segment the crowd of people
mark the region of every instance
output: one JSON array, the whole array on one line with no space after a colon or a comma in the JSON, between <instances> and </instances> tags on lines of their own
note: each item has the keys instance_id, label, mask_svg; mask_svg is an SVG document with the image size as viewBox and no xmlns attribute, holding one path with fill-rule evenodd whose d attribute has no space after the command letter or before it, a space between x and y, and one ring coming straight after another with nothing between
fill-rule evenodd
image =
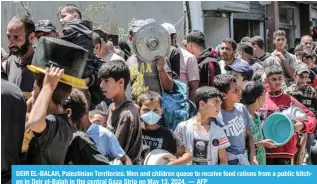
<instances>
[{"instance_id":1,"label":"crowd of people","mask_svg":"<svg viewBox=\"0 0 317 184\"><path fill-rule=\"evenodd\" d=\"M6 33L9 51L8 55L2 48L1 57L2 64L1 77L1 121L2 182L6 183L11 181L11 166L19 164L76 165L117 164L132 165L142 165L147 154L154 149L164 149L176 157L166 158L169 165L218 165L222 164L237 165L276 165L317 164L316 126L317 104L317 86L316 45L311 35L304 35L292 54L286 51L287 37L284 31L276 30L272 38L276 49L271 53L265 52L264 46L265 42L261 36L244 37L239 44L230 38L223 39L218 47L206 47L204 34L197 30L191 31L179 46L176 28L170 22L161 24L171 36L171 45L169 54L165 57L159 56L153 61L144 61L135 54L131 43L140 27L153 23L160 24L155 19L137 20L131 25L129 40L120 42L114 46L108 39L109 32L93 26L91 20L83 20L79 8L71 3L59 8L57 15L64 31L60 34L50 20L42 20L35 23L27 16L16 15L8 23ZM301 108L307 115L306 120L294 120L294 135L284 146L277 146L274 141L263 137L263 122L272 114L287 109L294 104ZM46 63L46 68L36 69L35 63ZM78 84L84 80L84 85Z\"/></svg>"}]
</instances>

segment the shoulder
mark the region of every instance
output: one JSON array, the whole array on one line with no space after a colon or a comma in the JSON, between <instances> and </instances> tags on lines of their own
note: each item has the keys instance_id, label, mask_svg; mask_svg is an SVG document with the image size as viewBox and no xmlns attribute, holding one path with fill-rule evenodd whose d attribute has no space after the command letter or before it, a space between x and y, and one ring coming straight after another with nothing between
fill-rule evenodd
<instances>
[{"instance_id":1,"label":"shoulder","mask_svg":"<svg viewBox=\"0 0 317 184\"><path fill-rule=\"evenodd\" d=\"M236 107L238 110L242 110L246 109L245 105L241 103L235 103L234 107L235 105L235 109Z\"/></svg>"},{"instance_id":2,"label":"shoulder","mask_svg":"<svg viewBox=\"0 0 317 184\"><path fill-rule=\"evenodd\" d=\"M15 99L24 100L23 92L21 90L17 85L9 81L5 80L2 79L1 82L1 95L7 97L11 97Z\"/></svg>"},{"instance_id":3,"label":"shoulder","mask_svg":"<svg viewBox=\"0 0 317 184\"><path fill-rule=\"evenodd\" d=\"M133 55L131 55L127 60L127 65L130 67L132 65L138 64L138 60L135 54Z\"/></svg>"},{"instance_id":4,"label":"shoulder","mask_svg":"<svg viewBox=\"0 0 317 184\"><path fill-rule=\"evenodd\" d=\"M120 108L120 112L121 110L120 115L122 117L129 117L133 118L137 116L138 116L139 112L135 105L130 101L128 101L128 103L127 101L125 105L124 103L124 106Z\"/></svg>"}]
</instances>

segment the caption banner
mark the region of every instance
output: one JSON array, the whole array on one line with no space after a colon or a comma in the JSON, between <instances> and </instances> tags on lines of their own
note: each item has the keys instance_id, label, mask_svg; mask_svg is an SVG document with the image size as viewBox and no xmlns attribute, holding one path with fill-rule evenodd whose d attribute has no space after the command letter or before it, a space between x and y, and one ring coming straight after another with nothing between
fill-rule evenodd
<instances>
[{"instance_id":1,"label":"caption banner","mask_svg":"<svg viewBox=\"0 0 317 184\"><path fill-rule=\"evenodd\" d=\"M317 183L317 166L12 166L12 184L204 184L216 182L221 182L221 184L247 182L255 182L259 184L263 183L268 184L267 182L283 184Z\"/></svg>"}]
</instances>

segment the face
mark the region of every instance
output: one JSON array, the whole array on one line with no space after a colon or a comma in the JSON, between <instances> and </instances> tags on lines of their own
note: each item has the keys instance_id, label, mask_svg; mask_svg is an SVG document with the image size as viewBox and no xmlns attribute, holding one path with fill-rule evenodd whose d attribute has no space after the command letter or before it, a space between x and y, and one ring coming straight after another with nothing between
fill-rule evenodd
<instances>
[{"instance_id":1,"label":"face","mask_svg":"<svg viewBox=\"0 0 317 184\"><path fill-rule=\"evenodd\" d=\"M253 57L257 57L257 56L259 49L258 45L254 44L253 47Z\"/></svg>"},{"instance_id":2,"label":"face","mask_svg":"<svg viewBox=\"0 0 317 184\"><path fill-rule=\"evenodd\" d=\"M274 92L276 91L280 91L282 87L282 85L284 81L284 76L280 74L275 74L273 75L272 75L266 78L266 81L269 86L270 90L270 91Z\"/></svg>"},{"instance_id":3,"label":"face","mask_svg":"<svg viewBox=\"0 0 317 184\"><path fill-rule=\"evenodd\" d=\"M258 106L259 108L263 107L265 101L265 97L266 91L264 91L261 96L257 99Z\"/></svg>"},{"instance_id":4,"label":"face","mask_svg":"<svg viewBox=\"0 0 317 184\"><path fill-rule=\"evenodd\" d=\"M301 42L301 44L306 46L306 48L312 49L312 47L313 41L311 37L304 37Z\"/></svg>"},{"instance_id":5,"label":"face","mask_svg":"<svg viewBox=\"0 0 317 184\"><path fill-rule=\"evenodd\" d=\"M171 45L175 47L177 46L177 34L173 34L175 35L171 36Z\"/></svg>"},{"instance_id":6,"label":"face","mask_svg":"<svg viewBox=\"0 0 317 184\"><path fill-rule=\"evenodd\" d=\"M186 42L186 47L187 51L193 54L194 52L194 46L192 42Z\"/></svg>"},{"instance_id":7,"label":"face","mask_svg":"<svg viewBox=\"0 0 317 184\"><path fill-rule=\"evenodd\" d=\"M162 108L159 102L155 101L145 100L147 101L144 101L141 108L140 109L140 115L142 115L150 111L151 111L159 115L162 115Z\"/></svg>"},{"instance_id":8,"label":"face","mask_svg":"<svg viewBox=\"0 0 317 184\"><path fill-rule=\"evenodd\" d=\"M201 107L199 107L202 112L203 110L203 113L208 115L208 117L217 117L217 115L218 115L221 108L222 101L219 97L215 97L213 98L209 98L207 102L201 101L200 100L199 106Z\"/></svg>"},{"instance_id":9,"label":"face","mask_svg":"<svg viewBox=\"0 0 317 184\"><path fill-rule=\"evenodd\" d=\"M287 43L287 40L285 36L277 36L274 40L274 42L276 49L280 50L284 50Z\"/></svg>"},{"instance_id":10,"label":"face","mask_svg":"<svg viewBox=\"0 0 317 184\"><path fill-rule=\"evenodd\" d=\"M100 86L103 93L106 98L111 98L115 97L120 91L120 88L123 88L124 80L121 78L120 80L116 81L112 78L107 78L109 79L102 79L101 82Z\"/></svg>"},{"instance_id":11,"label":"face","mask_svg":"<svg viewBox=\"0 0 317 184\"><path fill-rule=\"evenodd\" d=\"M295 78L297 86L300 88L304 87L306 85L309 78L309 73L305 72L301 74L300 75L296 74Z\"/></svg>"},{"instance_id":12,"label":"face","mask_svg":"<svg viewBox=\"0 0 317 184\"><path fill-rule=\"evenodd\" d=\"M225 61L228 61L232 59L233 57L234 59L235 53L233 50L231 43L228 43L222 42L220 46L220 54L221 58Z\"/></svg>"},{"instance_id":13,"label":"face","mask_svg":"<svg viewBox=\"0 0 317 184\"><path fill-rule=\"evenodd\" d=\"M313 68L314 64L314 60L313 56L307 56L309 57L304 57L302 58L302 62L308 65L309 68Z\"/></svg>"},{"instance_id":14,"label":"face","mask_svg":"<svg viewBox=\"0 0 317 184\"><path fill-rule=\"evenodd\" d=\"M28 51L31 47L31 43L33 42L34 37L34 33L30 34L30 36L26 38L26 34L25 30L24 25L22 22L18 21L10 21L7 27L7 32L6 32L8 43L8 47L10 51L10 55L11 54L18 56L24 56Z\"/></svg>"},{"instance_id":15,"label":"face","mask_svg":"<svg viewBox=\"0 0 317 184\"><path fill-rule=\"evenodd\" d=\"M225 100L233 103L239 103L241 99L242 92L241 87L243 85L238 85L238 82L233 82L230 84L230 88L227 94L225 94Z\"/></svg>"},{"instance_id":16,"label":"face","mask_svg":"<svg viewBox=\"0 0 317 184\"><path fill-rule=\"evenodd\" d=\"M63 8L60 13L59 16L59 20L61 24L62 27L64 27L66 23L67 22L73 20L78 19L77 14L75 13L71 13L67 12L67 8Z\"/></svg>"},{"instance_id":17,"label":"face","mask_svg":"<svg viewBox=\"0 0 317 184\"><path fill-rule=\"evenodd\" d=\"M106 117L101 114L94 114L93 116L89 118L90 122L91 122L101 125L105 125L106 123Z\"/></svg>"}]
</instances>

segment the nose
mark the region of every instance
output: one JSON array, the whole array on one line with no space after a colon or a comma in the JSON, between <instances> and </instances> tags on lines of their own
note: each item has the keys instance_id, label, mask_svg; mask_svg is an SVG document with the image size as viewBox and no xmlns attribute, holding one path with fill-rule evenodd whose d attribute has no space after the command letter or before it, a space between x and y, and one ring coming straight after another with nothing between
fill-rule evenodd
<instances>
[{"instance_id":1,"label":"nose","mask_svg":"<svg viewBox=\"0 0 317 184\"><path fill-rule=\"evenodd\" d=\"M16 46L16 43L14 39L8 39L8 48L13 47L11 46Z\"/></svg>"}]
</instances>

